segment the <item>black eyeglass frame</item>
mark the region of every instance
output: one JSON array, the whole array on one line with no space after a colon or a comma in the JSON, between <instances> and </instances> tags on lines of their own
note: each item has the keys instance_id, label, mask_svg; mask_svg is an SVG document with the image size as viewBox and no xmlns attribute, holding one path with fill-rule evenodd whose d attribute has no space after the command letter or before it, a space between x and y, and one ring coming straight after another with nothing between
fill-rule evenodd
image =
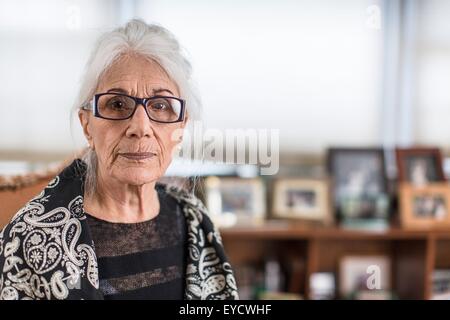
<instances>
[{"instance_id":1,"label":"black eyeglass frame","mask_svg":"<svg viewBox=\"0 0 450 320\"><path fill-rule=\"evenodd\" d=\"M158 95L147 98L140 98L132 96L126 94L109 92L107 93L103 93L95 94L92 100L82 105L81 109L86 110L92 110L95 117L96 117L108 120L124 120L132 118L136 111L138 106L141 105L143 106L146 113L150 120L160 123L175 123L184 121L185 109L185 100L176 97L170 96L166 96ZM133 111L128 117L119 119L115 118L111 118L103 116L99 113L98 106L98 102L100 98L105 95L113 95L127 97L133 99L135 102L135 106ZM177 120L171 121L164 121L153 119L149 114L146 107L147 102L152 100L166 98L174 99L180 102L181 108L179 116Z\"/></svg>"}]
</instances>

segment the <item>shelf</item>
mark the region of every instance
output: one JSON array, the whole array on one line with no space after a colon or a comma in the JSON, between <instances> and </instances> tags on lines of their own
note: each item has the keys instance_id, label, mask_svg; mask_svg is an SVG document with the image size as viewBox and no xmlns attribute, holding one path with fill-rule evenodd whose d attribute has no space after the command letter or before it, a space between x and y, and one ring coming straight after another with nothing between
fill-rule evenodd
<instances>
[{"instance_id":1,"label":"shelf","mask_svg":"<svg viewBox=\"0 0 450 320\"><path fill-rule=\"evenodd\" d=\"M431 230L427 231L417 230L409 230L398 228L392 228L381 231L346 229L335 227L310 227L298 224L279 222L268 222L258 225L237 226L220 229L221 234L224 239L250 238L269 239L290 239L294 240L309 239L374 239L385 240L420 239L425 240L431 237L438 239L450 239L450 230Z\"/></svg>"},{"instance_id":2,"label":"shelf","mask_svg":"<svg viewBox=\"0 0 450 320\"><path fill-rule=\"evenodd\" d=\"M392 264L392 286L400 299L429 299L432 295L432 273L437 268L450 268L450 230L411 230L394 227L382 231L347 229L336 227L313 226L286 221L270 220L261 224L255 225L242 225L220 229L226 252L233 266L245 265L259 263L268 257L278 256L284 259L291 259L304 262L305 268L301 283L300 293L308 299L309 295L308 279L315 272L332 272L337 275L339 261L345 255L385 255L391 258ZM296 283L289 283L290 287L296 287Z\"/></svg>"}]
</instances>

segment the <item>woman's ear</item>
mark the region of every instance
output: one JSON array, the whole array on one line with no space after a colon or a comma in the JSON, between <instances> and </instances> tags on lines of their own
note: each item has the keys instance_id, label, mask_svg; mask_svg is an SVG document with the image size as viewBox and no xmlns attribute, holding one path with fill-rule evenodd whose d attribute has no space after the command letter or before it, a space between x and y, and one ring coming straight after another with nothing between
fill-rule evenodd
<instances>
[{"instance_id":1,"label":"woman's ear","mask_svg":"<svg viewBox=\"0 0 450 320\"><path fill-rule=\"evenodd\" d=\"M89 113L83 110L79 110L78 114L81 126L82 126L83 132L91 148L94 149L94 144L91 133L90 134L89 122L90 120Z\"/></svg>"},{"instance_id":2,"label":"woman's ear","mask_svg":"<svg viewBox=\"0 0 450 320\"><path fill-rule=\"evenodd\" d=\"M182 127L183 129L186 125L189 119L189 115L190 114L186 113L183 120L182 125Z\"/></svg>"}]
</instances>

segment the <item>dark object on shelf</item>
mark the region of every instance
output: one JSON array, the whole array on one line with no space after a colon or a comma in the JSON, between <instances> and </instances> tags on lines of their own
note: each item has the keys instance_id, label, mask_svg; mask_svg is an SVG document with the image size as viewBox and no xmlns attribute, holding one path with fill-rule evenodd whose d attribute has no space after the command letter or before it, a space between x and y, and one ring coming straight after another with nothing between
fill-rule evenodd
<instances>
[{"instance_id":1,"label":"dark object on shelf","mask_svg":"<svg viewBox=\"0 0 450 320\"><path fill-rule=\"evenodd\" d=\"M347 227L378 229L386 229L389 225L390 201L386 173L384 151L380 148L329 148L327 155L327 165L331 181L332 198L334 201L334 207L337 218L341 225Z\"/></svg>"}]
</instances>

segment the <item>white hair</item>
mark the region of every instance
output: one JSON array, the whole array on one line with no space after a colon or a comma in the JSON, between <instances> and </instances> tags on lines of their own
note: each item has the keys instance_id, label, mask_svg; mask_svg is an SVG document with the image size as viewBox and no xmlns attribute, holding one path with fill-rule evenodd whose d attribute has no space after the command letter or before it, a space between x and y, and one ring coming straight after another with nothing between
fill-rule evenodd
<instances>
[{"instance_id":1,"label":"white hair","mask_svg":"<svg viewBox=\"0 0 450 320\"><path fill-rule=\"evenodd\" d=\"M123 54L137 54L156 62L162 67L172 81L177 85L180 95L186 102L186 111L190 123L201 119L201 105L192 76L192 70L191 65L179 43L170 31L161 26L153 24L148 24L138 19L133 19L124 26L105 33L99 38L91 54L86 66L79 93L72 111L77 112L81 107L92 99L101 77ZM87 166L85 185L85 189L88 194L95 192L97 185L97 155L90 147L82 158Z\"/></svg>"}]
</instances>

